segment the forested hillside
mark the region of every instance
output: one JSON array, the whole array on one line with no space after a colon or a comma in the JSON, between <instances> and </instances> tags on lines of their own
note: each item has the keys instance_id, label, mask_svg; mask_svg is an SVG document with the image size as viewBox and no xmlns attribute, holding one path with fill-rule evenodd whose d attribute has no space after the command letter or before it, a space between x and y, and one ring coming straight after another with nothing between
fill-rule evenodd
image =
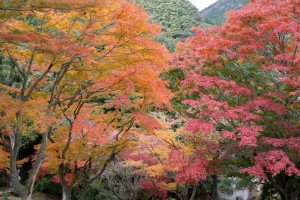
<instances>
[{"instance_id":1,"label":"forested hillside","mask_svg":"<svg viewBox=\"0 0 300 200\"><path fill-rule=\"evenodd\" d=\"M223 23L225 21L226 17L225 13L228 11L235 10L242 8L249 0L218 0L217 2L208 7L202 11L201 12L207 19L210 22L208 23L214 24L214 25Z\"/></svg>"},{"instance_id":2,"label":"forested hillside","mask_svg":"<svg viewBox=\"0 0 300 200\"><path fill-rule=\"evenodd\" d=\"M193 35L193 33L191 30L192 27L198 27L205 28L210 27L213 25L220 24L224 22L226 18L225 13L228 11L240 9L242 7L249 1L247 0L220 0L215 3L202 11L199 11L190 1L186 0L133 0L137 6L144 7L150 16L151 21L155 22L163 26L162 34L156 39L160 42L166 45L169 50L174 51L177 41L184 39Z\"/></svg>"},{"instance_id":3,"label":"forested hillside","mask_svg":"<svg viewBox=\"0 0 300 200\"><path fill-rule=\"evenodd\" d=\"M192 3L187 0L135 0L135 2L137 5L146 9L152 21L158 23L163 26L163 31L161 35L157 40L167 45L168 49L174 50L175 44L179 39L183 39L192 36L191 28L195 26L206 27L211 26L205 22L205 18Z\"/></svg>"}]
</instances>

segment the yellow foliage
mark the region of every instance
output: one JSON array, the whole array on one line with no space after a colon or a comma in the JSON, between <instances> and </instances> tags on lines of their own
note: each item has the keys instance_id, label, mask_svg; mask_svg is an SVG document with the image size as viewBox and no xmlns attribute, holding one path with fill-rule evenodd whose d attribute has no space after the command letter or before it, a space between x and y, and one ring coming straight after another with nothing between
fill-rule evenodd
<instances>
[{"instance_id":1,"label":"yellow foliage","mask_svg":"<svg viewBox=\"0 0 300 200\"><path fill-rule=\"evenodd\" d=\"M158 184L159 188L160 188L170 191L175 191L177 188L177 183L173 183L159 182Z\"/></svg>"},{"instance_id":2,"label":"yellow foliage","mask_svg":"<svg viewBox=\"0 0 300 200\"><path fill-rule=\"evenodd\" d=\"M9 164L9 160L8 153L5 151L4 150L2 146L0 144L0 170L5 169L7 169Z\"/></svg>"},{"instance_id":3,"label":"yellow foliage","mask_svg":"<svg viewBox=\"0 0 300 200\"><path fill-rule=\"evenodd\" d=\"M126 161L124 164L125 168L126 166L130 167L128 166L132 167L136 167L139 168L144 167L144 165L143 161L139 161L129 160L131 161Z\"/></svg>"},{"instance_id":4,"label":"yellow foliage","mask_svg":"<svg viewBox=\"0 0 300 200\"><path fill-rule=\"evenodd\" d=\"M149 166L145 168L146 171L149 176L154 178L157 177L161 176L164 172L164 166L160 163L158 164Z\"/></svg>"}]
</instances>

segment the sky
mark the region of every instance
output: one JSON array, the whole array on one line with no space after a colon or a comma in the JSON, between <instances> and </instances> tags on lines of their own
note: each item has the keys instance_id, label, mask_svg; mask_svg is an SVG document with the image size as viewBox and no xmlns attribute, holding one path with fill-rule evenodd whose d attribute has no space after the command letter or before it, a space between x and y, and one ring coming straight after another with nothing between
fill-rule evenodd
<instances>
[{"instance_id":1,"label":"sky","mask_svg":"<svg viewBox=\"0 0 300 200\"><path fill-rule=\"evenodd\" d=\"M190 0L190 2L191 2L200 10L204 9L205 8L217 1L218 0Z\"/></svg>"}]
</instances>

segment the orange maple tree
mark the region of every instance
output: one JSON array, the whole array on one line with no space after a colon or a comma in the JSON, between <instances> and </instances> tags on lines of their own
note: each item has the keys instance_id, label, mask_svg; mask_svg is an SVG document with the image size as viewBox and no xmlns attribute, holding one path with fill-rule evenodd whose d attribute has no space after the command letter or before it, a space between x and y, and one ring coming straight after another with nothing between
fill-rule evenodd
<instances>
[{"instance_id":1,"label":"orange maple tree","mask_svg":"<svg viewBox=\"0 0 300 200\"><path fill-rule=\"evenodd\" d=\"M0 49L11 61L14 69L21 77L21 86L17 87L10 85L0 85L1 134L4 142L9 146L9 168L11 182L17 193L24 199L30 198L35 180L43 162L47 156L47 164L58 172L63 188L63 199L70 199L71 192L67 180L67 172L76 168L76 162L81 166L83 161L89 163L92 157L82 153L95 149L112 141L120 139L118 134L113 136L114 131L127 132L133 121L145 118L145 111L154 104L158 106L168 104L169 94L164 88L164 83L158 79L159 74L164 68L168 54L164 47L154 41L152 37L159 33L160 27L148 23L148 18L145 12L133 4L123 0L114 1L100 0L75 2L68 0L57 1L47 0L40 0L32 2L21 1L0 2ZM17 156L23 143L22 139L34 137L42 137L28 179L24 185L18 180ZM114 111L108 111L96 102L97 98L105 98L112 96L112 102L104 103ZM46 156L47 140L51 142ZM126 112L120 107L129 105Z\"/></svg>"}]
</instances>

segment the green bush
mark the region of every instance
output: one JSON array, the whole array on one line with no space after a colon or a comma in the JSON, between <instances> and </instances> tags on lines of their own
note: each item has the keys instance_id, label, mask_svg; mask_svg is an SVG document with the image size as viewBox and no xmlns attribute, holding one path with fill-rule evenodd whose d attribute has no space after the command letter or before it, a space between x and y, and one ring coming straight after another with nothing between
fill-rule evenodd
<instances>
[{"instance_id":1,"label":"green bush","mask_svg":"<svg viewBox=\"0 0 300 200\"><path fill-rule=\"evenodd\" d=\"M92 200L118 200L109 190L109 189L104 187L100 182L94 182L94 184L93 182L86 193L85 198L85 199ZM80 199L81 191L75 189L72 193L72 200L76 200Z\"/></svg>"},{"instance_id":2,"label":"green bush","mask_svg":"<svg viewBox=\"0 0 300 200\"><path fill-rule=\"evenodd\" d=\"M35 184L35 191L39 192L46 193L53 195L58 195L56 196L62 195L61 185L53 182L50 179L50 177L44 177Z\"/></svg>"}]
</instances>

